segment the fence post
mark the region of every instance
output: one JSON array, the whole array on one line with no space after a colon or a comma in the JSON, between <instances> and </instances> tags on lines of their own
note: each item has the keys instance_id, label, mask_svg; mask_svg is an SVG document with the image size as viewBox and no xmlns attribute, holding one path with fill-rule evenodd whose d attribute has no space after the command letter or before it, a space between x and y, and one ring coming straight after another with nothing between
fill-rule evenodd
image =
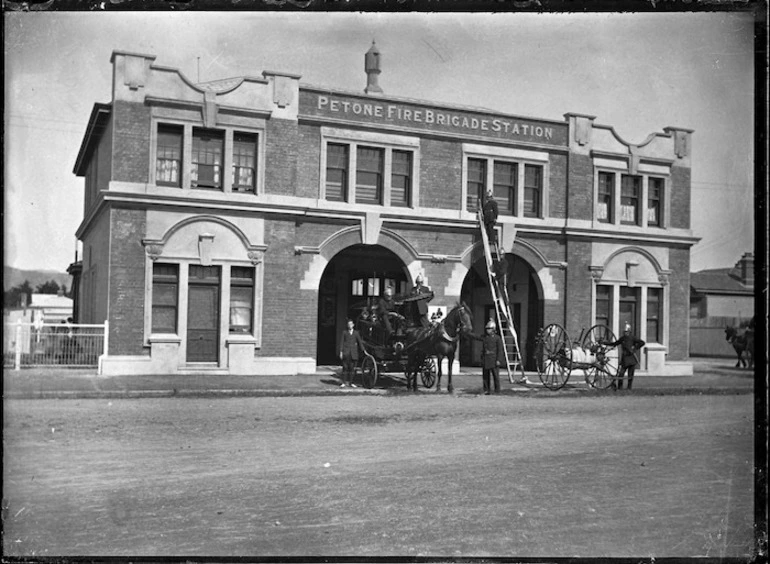
<instances>
[{"instance_id":1,"label":"fence post","mask_svg":"<svg viewBox=\"0 0 770 564\"><path fill-rule=\"evenodd\" d=\"M98 360L98 374L101 375L103 374L103 366L102 364L103 358L107 356L108 350L109 321L105 319L104 324L103 351Z\"/></svg>"},{"instance_id":2,"label":"fence post","mask_svg":"<svg viewBox=\"0 0 770 564\"><path fill-rule=\"evenodd\" d=\"M21 330L22 328L21 321L19 318L15 331L15 345L14 366L14 370L20 370L21 360Z\"/></svg>"}]
</instances>

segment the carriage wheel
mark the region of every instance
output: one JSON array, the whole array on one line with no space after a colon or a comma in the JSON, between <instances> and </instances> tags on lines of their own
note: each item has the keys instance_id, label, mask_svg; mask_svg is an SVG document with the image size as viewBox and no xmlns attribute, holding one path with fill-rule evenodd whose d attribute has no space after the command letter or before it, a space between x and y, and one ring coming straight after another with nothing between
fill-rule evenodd
<instances>
[{"instance_id":1,"label":"carriage wheel","mask_svg":"<svg viewBox=\"0 0 770 564\"><path fill-rule=\"evenodd\" d=\"M571 373L572 361L572 350L568 334L559 324L551 324L543 329L539 337L536 352L536 363L539 377L544 386L554 391L563 387L567 382Z\"/></svg>"},{"instance_id":2,"label":"carriage wheel","mask_svg":"<svg viewBox=\"0 0 770 564\"><path fill-rule=\"evenodd\" d=\"M438 370L435 358L431 356L427 356L420 367L420 373L423 384L425 388L431 388L436 381L437 374Z\"/></svg>"},{"instance_id":3,"label":"carriage wheel","mask_svg":"<svg viewBox=\"0 0 770 564\"><path fill-rule=\"evenodd\" d=\"M362 384L369 389L373 388L376 384L378 375L378 370L375 358L367 353L366 352L361 364Z\"/></svg>"},{"instance_id":4,"label":"carriage wheel","mask_svg":"<svg viewBox=\"0 0 770 564\"><path fill-rule=\"evenodd\" d=\"M582 347L596 357L592 367L586 371L586 381L593 387L599 389L607 389L613 384L619 370L618 351L617 347L609 347L606 343L617 341L616 337L610 328L605 325L595 325L589 329L583 340Z\"/></svg>"}]
</instances>

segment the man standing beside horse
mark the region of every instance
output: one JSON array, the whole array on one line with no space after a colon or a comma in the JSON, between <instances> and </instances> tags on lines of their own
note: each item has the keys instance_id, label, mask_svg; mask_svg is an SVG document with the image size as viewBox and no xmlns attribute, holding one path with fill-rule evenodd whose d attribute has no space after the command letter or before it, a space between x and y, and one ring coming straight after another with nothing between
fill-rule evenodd
<instances>
[{"instance_id":1,"label":"man standing beside horse","mask_svg":"<svg viewBox=\"0 0 770 564\"><path fill-rule=\"evenodd\" d=\"M428 310L428 298L421 298L425 295L433 295L432 291L423 285L423 278L421 274L418 274L415 280L415 284L410 293L410 297L414 297L418 298L413 303L413 313L415 320L419 321L420 325L425 328L429 327L430 323L427 316Z\"/></svg>"},{"instance_id":2,"label":"man standing beside horse","mask_svg":"<svg viewBox=\"0 0 770 564\"><path fill-rule=\"evenodd\" d=\"M483 390L485 395L490 395L490 378L492 381L491 383L494 387L494 393L498 394L500 391L499 368L505 363L505 357L504 344L501 337L496 331L496 323L490 318L485 327L485 335L482 336L470 335L473 339L482 341L482 368Z\"/></svg>"}]
</instances>

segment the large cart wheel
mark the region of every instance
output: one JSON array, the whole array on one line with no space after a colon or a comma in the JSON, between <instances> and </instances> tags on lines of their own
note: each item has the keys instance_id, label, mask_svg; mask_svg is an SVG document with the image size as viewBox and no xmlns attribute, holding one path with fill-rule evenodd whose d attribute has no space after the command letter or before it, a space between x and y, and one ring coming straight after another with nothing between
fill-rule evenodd
<instances>
[{"instance_id":1,"label":"large cart wheel","mask_svg":"<svg viewBox=\"0 0 770 564\"><path fill-rule=\"evenodd\" d=\"M616 338L611 329L605 325L595 325L589 329L583 340L582 347L591 354L593 360L591 368L586 370L586 379L589 385L597 389L607 389L614 383L619 369L618 348L608 346L608 343L615 342Z\"/></svg>"},{"instance_id":2,"label":"large cart wheel","mask_svg":"<svg viewBox=\"0 0 770 564\"><path fill-rule=\"evenodd\" d=\"M376 385L378 374L377 364L375 358L367 353L366 352L361 364L362 382L365 388L371 389Z\"/></svg>"},{"instance_id":3,"label":"large cart wheel","mask_svg":"<svg viewBox=\"0 0 770 564\"><path fill-rule=\"evenodd\" d=\"M425 388L431 388L436 381L438 370L436 360L433 356L426 356L420 368L420 373L422 382Z\"/></svg>"},{"instance_id":4,"label":"large cart wheel","mask_svg":"<svg viewBox=\"0 0 770 564\"><path fill-rule=\"evenodd\" d=\"M570 376L572 365L572 351L569 337L565 329L557 324L551 324L544 328L539 335L536 351L536 363L539 377L544 386L554 391L562 388L567 382Z\"/></svg>"}]
</instances>

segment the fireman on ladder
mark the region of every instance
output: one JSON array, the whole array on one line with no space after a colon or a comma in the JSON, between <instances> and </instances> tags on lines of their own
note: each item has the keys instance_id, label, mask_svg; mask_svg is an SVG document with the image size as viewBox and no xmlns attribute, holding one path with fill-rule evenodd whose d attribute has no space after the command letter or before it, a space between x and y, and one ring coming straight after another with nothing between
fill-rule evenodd
<instances>
[{"instance_id":1,"label":"fireman on ladder","mask_svg":"<svg viewBox=\"0 0 770 564\"><path fill-rule=\"evenodd\" d=\"M497 240L495 228L499 212L499 207L492 190L487 190L482 207L484 225L490 246L493 250L496 246Z\"/></svg>"}]
</instances>

